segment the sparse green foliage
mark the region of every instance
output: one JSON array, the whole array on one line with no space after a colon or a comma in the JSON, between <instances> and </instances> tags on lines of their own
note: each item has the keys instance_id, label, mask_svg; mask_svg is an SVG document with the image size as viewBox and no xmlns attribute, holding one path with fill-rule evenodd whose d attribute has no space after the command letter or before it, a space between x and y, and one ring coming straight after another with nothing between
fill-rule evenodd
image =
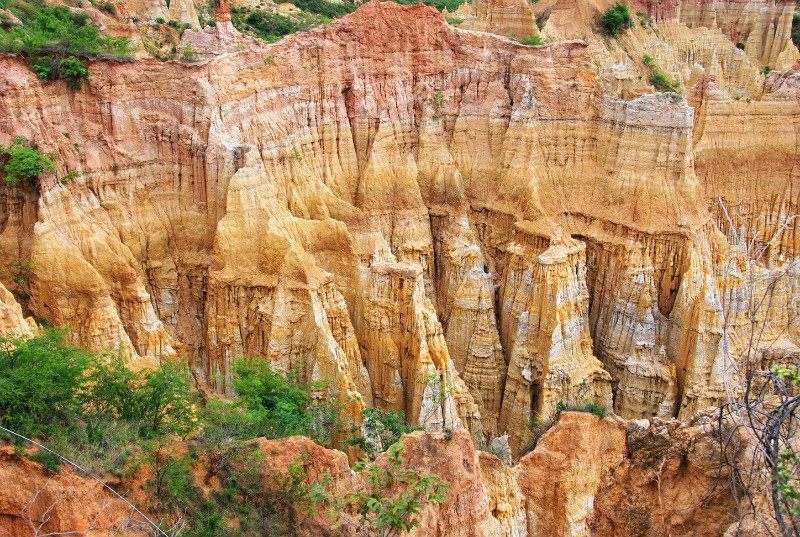
<instances>
[{"instance_id":1,"label":"sparse green foliage","mask_svg":"<svg viewBox=\"0 0 800 537\"><path fill-rule=\"evenodd\" d=\"M352 492L345 500L345 504L353 506L359 517L359 527L370 535L385 537L394 536L417 527L420 521L418 515L426 505L442 503L445 498L446 484L437 474L419 471L408 467L402 462L403 445L398 443L389 448L384 461L378 461L366 466L357 464L357 469L363 472L369 489Z\"/></svg>"},{"instance_id":2,"label":"sparse green foliage","mask_svg":"<svg viewBox=\"0 0 800 537\"><path fill-rule=\"evenodd\" d=\"M539 45L543 44L543 39L539 35L535 34L531 34L526 37L520 40L521 43L527 45Z\"/></svg>"},{"instance_id":3,"label":"sparse green foliage","mask_svg":"<svg viewBox=\"0 0 800 537\"><path fill-rule=\"evenodd\" d=\"M798 477L800 474L800 457L789 449L785 449L780 452L773 475L774 484L782 511L784 515L794 519L800 519L800 490L798 490Z\"/></svg>"},{"instance_id":4,"label":"sparse green foliage","mask_svg":"<svg viewBox=\"0 0 800 537\"><path fill-rule=\"evenodd\" d=\"M676 92L680 91L680 82L676 81L671 81L660 69L653 58L647 54L643 54L643 61L650 71L650 75L648 79L649 83L655 87L657 91L666 92Z\"/></svg>"},{"instance_id":5,"label":"sparse green foliage","mask_svg":"<svg viewBox=\"0 0 800 537\"><path fill-rule=\"evenodd\" d=\"M329 491L331 477L328 471L324 472L321 481L313 483L309 481L304 465L307 458L307 454L289 464L286 473L273 475L273 478L280 493L272 500L282 507L290 527L296 527L298 514L302 513L309 516L317 512L323 507L333 507L335 503L333 498ZM334 508L332 516L336 516Z\"/></svg>"},{"instance_id":6,"label":"sparse green foliage","mask_svg":"<svg viewBox=\"0 0 800 537\"><path fill-rule=\"evenodd\" d=\"M603 14L602 21L603 26L609 35L613 36L617 36L620 30L631 27L632 19L627 5L618 2Z\"/></svg>"},{"instance_id":7,"label":"sparse green foliage","mask_svg":"<svg viewBox=\"0 0 800 537\"><path fill-rule=\"evenodd\" d=\"M796 14L793 15L791 31L791 37L792 41L796 46L800 47L800 14Z\"/></svg>"},{"instance_id":8,"label":"sparse green foliage","mask_svg":"<svg viewBox=\"0 0 800 537\"><path fill-rule=\"evenodd\" d=\"M446 21L452 26L458 27L461 23L463 23L465 19L460 18L456 17L446 17Z\"/></svg>"},{"instance_id":9,"label":"sparse green foliage","mask_svg":"<svg viewBox=\"0 0 800 537\"><path fill-rule=\"evenodd\" d=\"M10 280L18 286L22 291L24 293L27 286L29 273L34 269L34 265L32 263L17 259L9 269L0 269L0 274L8 274Z\"/></svg>"},{"instance_id":10,"label":"sparse green foliage","mask_svg":"<svg viewBox=\"0 0 800 537\"><path fill-rule=\"evenodd\" d=\"M27 184L35 184L38 177L47 171L55 171L55 166L51 159L39 151L36 145L31 144L24 138L18 136L10 147L0 145L0 165L5 173L4 182L15 185L21 181Z\"/></svg>"},{"instance_id":11,"label":"sparse green foliage","mask_svg":"<svg viewBox=\"0 0 800 537\"><path fill-rule=\"evenodd\" d=\"M589 387L585 380L578 385L577 393L569 397L567 401L558 401L554 410L547 419L543 419L536 414L527 425L531 435L528 440L526 447L522 449L522 454L528 453L534 449L542 435L554 425L563 411L570 411L585 412L593 414L602 419L609 414L609 410L592 399L587 397Z\"/></svg>"},{"instance_id":12,"label":"sparse green foliage","mask_svg":"<svg viewBox=\"0 0 800 537\"><path fill-rule=\"evenodd\" d=\"M434 109L434 113L431 117L435 120L440 120L443 116L444 102L445 94L441 91L436 91L431 98L430 101Z\"/></svg>"},{"instance_id":13,"label":"sparse green foliage","mask_svg":"<svg viewBox=\"0 0 800 537\"><path fill-rule=\"evenodd\" d=\"M247 439L258 436L258 423L255 416L242 407L221 401L211 401L198 414L198 420L201 425L200 433L195 440L195 445L198 450L206 454L208 458L208 474L213 477L222 471L231 471L231 465L245 445Z\"/></svg>"},{"instance_id":14,"label":"sparse green foliage","mask_svg":"<svg viewBox=\"0 0 800 537\"><path fill-rule=\"evenodd\" d=\"M364 436L349 440L349 445L359 445L369 457L373 459L399 441L403 434L422 429L408 425L403 411L386 410L375 408L367 408L362 411Z\"/></svg>"},{"instance_id":15,"label":"sparse green foliage","mask_svg":"<svg viewBox=\"0 0 800 537\"><path fill-rule=\"evenodd\" d=\"M676 92L680 90L680 83L677 81L670 81L664 73L660 71L656 71L651 74L648 80L658 91L665 92Z\"/></svg>"},{"instance_id":16,"label":"sparse green foliage","mask_svg":"<svg viewBox=\"0 0 800 537\"><path fill-rule=\"evenodd\" d=\"M60 179L61 184L65 185L77 178L80 175L78 171L74 169L71 169L65 176Z\"/></svg>"},{"instance_id":17,"label":"sparse green foliage","mask_svg":"<svg viewBox=\"0 0 800 537\"><path fill-rule=\"evenodd\" d=\"M194 58L194 53L190 43L184 49L182 53L182 60L185 61L192 61Z\"/></svg>"},{"instance_id":18,"label":"sparse green foliage","mask_svg":"<svg viewBox=\"0 0 800 537\"><path fill-rule=\"evenodd\" d=\"M464 3L464 0L424 0L420 1L418 0L393 0L397 3L408 5L412 5L422 3L434 7L440 12L447 8L450 13L456 11L461 4Z\"/></svg>"},{"instance_id":19,"label":"sparse green foliage","mask_svg":"<svg viewBox=\"0 0 800 537\"><path fill-rule=\"evenodd\" d=\"M765 76L767 76L772 70L771 66L769 65L765 65L760 71L761 74Z\"/></svg>"}]
</instances>

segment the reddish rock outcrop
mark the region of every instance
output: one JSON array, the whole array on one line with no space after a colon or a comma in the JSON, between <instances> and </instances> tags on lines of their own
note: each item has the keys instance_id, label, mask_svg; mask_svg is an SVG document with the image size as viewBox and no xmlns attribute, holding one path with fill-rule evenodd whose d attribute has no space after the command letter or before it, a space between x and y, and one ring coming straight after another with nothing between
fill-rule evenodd
<instances>
[{"instance_id":1,"label":"reddish rock outcrop","mask_svg":"<svg viewBox=\"0 0 800 537\"><path fill-rule=\"evenodd\" d=\"M719 437L711 417L705 416L688 425L677 421L601 419L589 413L564 412L533 450L512 467L504 466L495 455L477 451L467 432L437 433L415 432L401 437L403 466L437 474L447 485L445 501L425 507L419 515L420 526L407 534L412 537L462 537L605 536L722 535L733 521L734 499L725 485L728 477L720 466ZM9 486L0 488L0 527L19 537L29 537L26 505L33 497L35 509L56 502L46 529L50 531L69 531L90 526L97 516L97 531L86 535L141 535L142 525L131 525L128 512L95 482L78 477L67 469L48 479L36 464L12 454L11 448L0 449L0 475ZM349 469L345 453L323 448L300 436L276 440L257 439L248 449L258 450L264 494L259 501L270 502L281 493L279 483L291 465L300 465L308 483L319 483L326 477L331 496L342 501L350 493L369 486L361 475ZM297 512L293 529L299 535L323 535L335 525L344 535L358 535L358 516L346 502L333 514L322 509L310 516ZM134 498L144 501L141 471L137 479L119 484ZM195 478L198 485L219 486L205 479L199 464ZM386 454L372 464L387 465ZM393 488L381 494L397 493Z\"/></svg>"}]
</instances>

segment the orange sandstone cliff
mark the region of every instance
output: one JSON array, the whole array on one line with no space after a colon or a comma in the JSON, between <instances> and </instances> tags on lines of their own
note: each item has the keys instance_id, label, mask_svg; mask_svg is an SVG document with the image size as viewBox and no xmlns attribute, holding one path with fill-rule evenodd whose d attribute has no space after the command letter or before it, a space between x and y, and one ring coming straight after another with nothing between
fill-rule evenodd
<instances>
[{"instance_id":1,"label":"orange sandstone cliff","mask_svg":"<svg viewBox=\"0 0 800 537\"><path fill-rule=\"evenodd\" d=\"M492 34L454 29L431 7L372 2L328 26L192 63L94 60L89 85L74 93L60 83L43 84L17 59L0 56L0 142L22 134L59 156L57 172L44 178L38 191L0 186L0 259L32 264L24 289L0 275L22 304L0 286L0 328L28 334L29 316L71 329L76 342L98 349L121 347L132 362L147 357L186 355L197 380L230 395L231 361L240 356L264 356L280 369L297 371L303 380L329 380L325 395L346 403L354 415L364 406L398 409L429 430L465 429L482 442L506 433L515 451L522 447L527 423L580 391L629 418L689 416L723 399L722 325L748 327L749 310L739 297L749 274L788 270L757 319L793 353L800 335L791 315L797 293L797 214L798 72L772 72L762 83L756 70L766 61L787 70L799 54L785 34L788 9L782 3L757 12L732 2L651 7L659 33L638 26L627 35L628 53L593 33L591 17L572 21L552 5L543 35L585 38L532 47ZM655 40L670 42L669 56L655 56L665 70L680 65L685 93L642 93L641 68L632 58ZM765 259L750 259L728 238L740 228L750 237L778 236ZM747 85L753 100L730 97L749 65ZM737 71L719 67L722 53L743 58ZM697 43L720 50L707 62ZM75 169L79 178L63 185L58 178Z\"/></svg>"}]
</instances>

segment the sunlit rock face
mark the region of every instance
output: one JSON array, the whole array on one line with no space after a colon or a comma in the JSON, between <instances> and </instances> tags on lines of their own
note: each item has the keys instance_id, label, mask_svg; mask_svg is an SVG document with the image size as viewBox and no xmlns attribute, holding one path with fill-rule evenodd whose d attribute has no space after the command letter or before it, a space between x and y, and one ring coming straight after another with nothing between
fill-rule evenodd
<instances>
[{"instance_id":1,"label":"sunlit rock face","mask_svg":"<svg viewBox=\"0 0 800 537\"><path fill-rule=\"evenodd\" d=\"M186 356L197 381L230 396L233 360L262 355L279 368L325 385L318 396L339 399L356 416L365 405L404 411L411 421L435 429L464 429L484 441L507 433L514 451L526 442L527 426L562 402L591 397L626 417L687 417L724 396L722 326L749 327L750 314L739 293L751 274L785 270L790 277L770 291L769 307L758 317L791 348L799 339L790 311L798 293L797 272L785 268L797 251L798 179L796 173L797 76L795 72L773 73L753 103L729 97L730 78L703 77L684 94L656 93L625 100L609 94L603 53L593 41L561 41L533 48L502 37L452 28L432 8L372 2L329 26L235 53L208 44L206 61L191 63L93 61L91 83L77 93L56 82L43 86L24 65L6 56L0 59L0 143L20 134L59 154L58 172L42 178L41 190L0 186L0 259L33 264L25 286L24 313L5 295L9 331L26 314L72 330L74 341L97 349L120 348L133 362L144 357ZM730 233L742 227L778 236L766 259L748 260ZM657 15L695 29L687 10ZM772 59L776 50L797 52L783 41L758 53ZM748 37L768 30L757 16L748 27ZM544 32L562 31L556 10ZM81 174L75 181L58 181L74 168ZM4 272L6 288L23 296ZM718 206L720 198L733 216L728 220Z\"/></svg>"}]
</instances>

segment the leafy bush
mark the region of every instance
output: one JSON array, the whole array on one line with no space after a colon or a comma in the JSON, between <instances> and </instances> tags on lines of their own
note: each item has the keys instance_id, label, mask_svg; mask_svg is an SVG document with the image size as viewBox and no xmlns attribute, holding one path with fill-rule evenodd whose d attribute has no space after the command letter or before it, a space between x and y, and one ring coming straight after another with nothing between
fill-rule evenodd
<instances>
[{"instance_id":1,"label":"leafy bush","mask_svg":"<svg viewBox=\"0 0 800 537\"><path fill-rule=\"evenodd\" d=\"M411 530L419 525L418 513L428 504L438 504L444 501L447 484L437 474L417 471L404 465L402 455L404 448L403 444L395 444L388 450L385 464L374 463L368 466L357 464L356 469L363 472L370 489L353 492L346 498L345 503L353 506L359 517L359 528L366 531L368 535L388 536Z\"/></svg>"},{"instance_id":2,"label":"leafy bush","mask_svg":"<svg viewBox=\"0 0 800 537\"><path fill-rule=\"evenodd\" d=\"M632 19L627 5L618 2L603 14L602 21L603 26L610 36L617 36L621 28L622 29L631 27L632 23Z\"/></svg>"},{"instance_id":3,"label":"leafy bush","mask_svg":"<svg viewBox=\"0 0 800 537\"><path fill-rule=\"evenodd\" d=\"M348 440L348 445L359 445L372 460L398 442L403 434L422 429L423 428L407 425L403 411L386 410L375 408L366 408L362 412L364 436Z\"/></svg>"},{"instance_id":4,"label":"leafy bush","mask_svg":"<svg viewBox=\"0 0 800 537\"><path fill-rule=\"evenodd\" d=\"M234 380L234 387L242 403L253 415L258 424L259 433L269 438L278 438L295 435L306 435L322 445L329 445L332 436L343 429L340 417L341 409L337 402L322 402L311 399L309 389L314 388L321 388L321 385L306 385L299 383L294 372L287 375L272 370L269 362L261 358L250 360L238 360L235 365L237 376Z\"/></svg>"},{"instance_id":5,"label":"leafy bush","mask_svg":"<svg viewBox=\"0 0 800 537\"><path fill-rule=\"evenodd\" d=\"M244 31L248 27L260 38L270 42L278 41L282 36L294 33L304 27L294 21L287 16L260 11L252 11L243 18L241 14L237 11L232 11L232 19L234 24L240 31Z\"/></svg>"},{"instance_id":6,"label":"leafy bush","mask_svg":"<svg viewBox=\"0 0 800 537\"><path fill-rule=\"evenodd\" d=\"M325 506L333 507L335 502L329 491L331 478L329 470L323 473L321 481L311 483L304 467L308 455L303 455L288 466L286 474L277 474L272 477L278 487L279 493L273 497L272 501L282 509L290 527L297 527L298 515L300 513L310 516ZM334 507L332 515L337 516L337 511Z\"/></svg>"},{"instance_id":7,"label":"leafy bush","mask_svg":"<svg viewBox=\"0 0 800 537\"><path fill-rule=\"evenodd\" d=\"M440 12L447 8L450 13L456 11L461 4L464 3L464 0L421 0L423 4L434 7ZM406 5L414 5L420 3L418 0L394 0L398 3Z\"/></svg>"},{"instance_id":8,"label":"leafy bush","mask_svg":"<svg viewBox=\"0 0 800 537\"><path fill-rule=\"evenodd\" d=\"M531 34L526 37L520 40L521 43L527 45L539 45L543 44L543 39L539 35L535 34Z\"/></svg>"},{"instance_id":9,"label":"leafy bush","mask_svg":"<svg viewBox=\"0 0 800 537\"><path fill-rule=\"evenodd\" d=\"M87 13L76 13L64 6L50 6L39 0L31 2L18 2L10 4L11 11L22 21L22 25L13 26L6 31L0 31L0 51L18 53L26 59L38 77L45 80L66 79L73 88L79 88L82 81L88 79L89 73L84 59L102 54L124 55L128 53L128 38L111 36L101 37L97 27L91 24Z\"/></svg>"},{"instance_id":10,"label":"leafy bush","mask_svg":"<svg viewBox=\"0 0 800 537\"><path fill-rule=\"evenodd\" d=\"M141 433L145 436L152 436L167 432L186 433L192 428L192 412L188 395L188 383L184 367L180 364L166 362L156 369L134 372L127 368L122 358L113 356L108 362L98 361L89 375L84 404L88 410L101 414L105 413L122 420L135 421L141 424Z\"/></svg>"},{"instance_id":11,"label":"leafy bush","mask_svg":"<svg viewBox=\"0 0 800 537\"><path fill-rule=\"evenodd\" d=\"M192 61L194 58L194 53L190 43L188 44L186 48L183 50L182 55L182 60L185 61Z\"/></svg>"},{"instance_id":12,"label":"leafy bush","mask_svg":"<svg viewBox=\"0 0 800 537\"><path fill-rule=\"evenodd\" d=\"M680 83L677 81L671 81L664 73L659 70L652 72L648 80L658 91L665 92L675 92L680 90Z\"/></svg>"},{"instance_id":13,"label":"leafy bush","mask_svg":"<svg viewBox=\"0 0 800 537\"><path fill-rule=\"evenodd\" d=\"M248 439L258 436L258 421L256 416L251 412L239 406L220 401L213 401L198 412L198 421L201 425L201 430L194 443L195 449L205 454L208 460L208 475L214 476L222 472L231 470L233 462L239 457Z\"/></svg>"},{"instance_id":14,"label":"leafy bush","mask_svg":"<svg viewBox=\"0 0 800 537\"><path fill-rule=\"evenodd\" d=\"M35 145L28 144L25 138L17 137L12 145L8 147L0 145L0 164L6 173L4 179L7 183L16 185L21 181L28 184L35 184L38 177L47 171L55 171L55 166L51 159L40 152Z\"/></svg>"},{"instance_id":15,"label":"leafy bush","mask_svg":"<svg viewBox=\"0 0 800 537\"><path fill-rule=\"evenodd\" d=\"M57 473L59 470L61 461L58 456L54 455L54 454L44 450L40 450L33 454L27 456L28 459L41 465L45 473Z\"/></svg>"},{"instance_id":16,"label":"leafy bush","mask_svg":"<svg viewBox=\"0 0 800 537\"><path fill-rule=\"evenodd\" d=\"M643 54L643 61L650 70L651 73L648 79L649 83L655 87L658 91L665 92L676 92L680 91L680 82L676 81L671 81L659 68L652 57L647 54Z\"/></svg>"},{"instance_id":17,"label":"leafy bush","mask_svg":"<svg viewBox=\"0 0 800 537\"><path fill-rule=\"evenodd\" d=\"M302 10L321 15L330 18L336 18L341 17L355 10L356 6L352 3L336 3L325 0L287 0Z\"/></svg>"},{"instance_id":18,"label":"leafy bush","mask_svg":"<svg viewBox=\"0 0 800 537\"><path fill-rule=\"evenodd\" d=\"M28 437L39 437L59 430L65 421L80 408L79 394L82 388L85 375L91 364L90 356L83 350L64 343L64 331L46 330L40 337L14 339L0 338L0 424Z\"/></svg>"}]
</instances>

